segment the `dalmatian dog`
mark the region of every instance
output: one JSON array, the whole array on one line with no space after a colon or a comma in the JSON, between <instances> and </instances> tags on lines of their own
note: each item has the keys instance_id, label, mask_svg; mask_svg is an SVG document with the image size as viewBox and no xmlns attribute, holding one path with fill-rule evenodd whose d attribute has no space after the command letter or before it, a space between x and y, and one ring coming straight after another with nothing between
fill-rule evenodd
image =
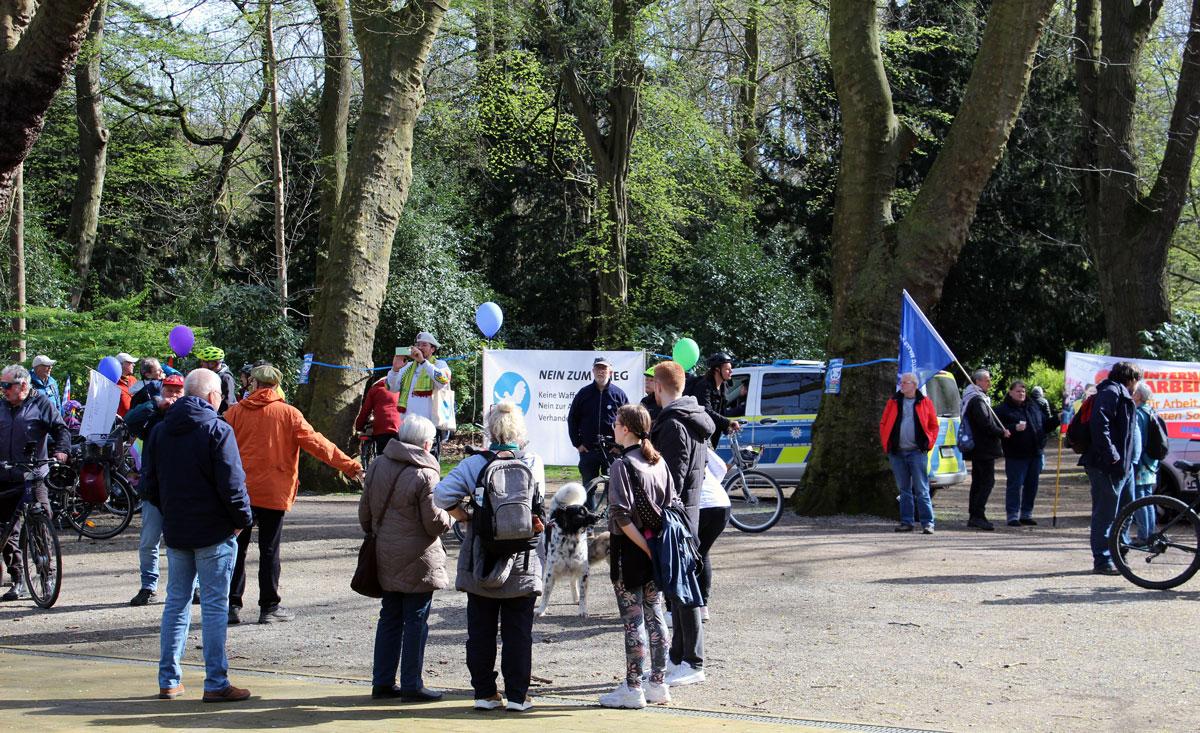
<instances>
[{"instance_id":1,"label":"dalmatian dog","mask_svg":"<svg viewBox=\"0 0 1200 733\"><path fill-rule=\"evenodd\" d=\"M566 580L572 591L573 601L577 602L580 616L587 617L587 584L590 566L588 529L603 517L588 510L585 504L586 493L581 483L567 483L555 493L548 508L549 524L546 541L546 553L543 565L543 590L540 607L535 612L539 617L546 613L555 583L559 580Z\"/></svg>"}]
</instances>

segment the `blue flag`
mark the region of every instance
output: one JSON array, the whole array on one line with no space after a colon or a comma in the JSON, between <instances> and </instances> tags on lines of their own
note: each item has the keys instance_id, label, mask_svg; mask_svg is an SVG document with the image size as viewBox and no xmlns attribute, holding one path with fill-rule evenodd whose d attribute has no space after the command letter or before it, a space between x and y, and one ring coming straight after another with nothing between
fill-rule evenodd
<instances>
[{"instance_id":1,"label":"blue flag","mask_svg":"<svg viewBox=\"0 0 1200 733\"><path fill-rule=\"evenodd\" d=\"M923 385L937 373L957 359L905 289L903 295L900 331L898 374L911 372L918 376L918 387Z\"/></svg>"}]
</instances>

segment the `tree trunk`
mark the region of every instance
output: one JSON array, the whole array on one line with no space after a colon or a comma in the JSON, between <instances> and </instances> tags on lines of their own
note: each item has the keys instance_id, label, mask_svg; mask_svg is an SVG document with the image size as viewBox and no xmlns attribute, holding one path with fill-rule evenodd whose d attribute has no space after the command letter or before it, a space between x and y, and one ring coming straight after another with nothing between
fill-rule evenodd
<instances>
[{"instance_id":1,"label":"tree trunk","mask_svg":"<svg viewBox=\"0 0 1200 733\"><path fill-rule=\"evenodd\" d=\"M75 59L88 26L88 21L98 0L45 0L35 13L33 0L6 0L0 7L0 214L6 213L11 202L17 169L25 159L42 130L45 113L64 81L68 70Z\"/></svg>"},{"instance_id":2,"label":"tree trunk","mask_svg":"<svg viewBox=\"0 0 1200 733\"><path fill-rule=\"evenodd\" d=\"M397 225L407 199L412 176L411 161L414 127L425 99L422 75L432 43L447 7L436 0L412 0L400 10L390 10L388 0L365 0L351 4L355 33L361 54L364 84L363 109L357 127L329 254L331 266L326 269L326 282L319 295L321 318L313 323L310 343L316 360L359 368L371 365L374 336L388 278L390 256ZM301 390L301 398L314 427L338 444L350 438L361 389L362 373L348 369L313 369L308 387ZM304 472L306 485L311 488L335 486L331 471L306 461Z\"/></svg>"},{"instance_id":3,"label":"tree trunk","mask_svg":"<svg viewBox=\"0 0 1200 733\"><path fill-rule=\"evenodd\" d=\"M749 0L746 19L743 31L743 52L742 77L738 82L736 113L736 124L737 144L743 164L753 174L746 184L753 189L758 169L758 147L760 130L757 116L760 64L759 23L759 0ZM751 189L747 194L753 194Z\"/></svg>"},{"instance_id":4,"label":"tree trunk","mask_svg":"<svg viewBox=\"0 0 1200 733\"><path fill-rule=\"evenodd\" d=\"M10 275L13 291L13 307L17 314L12 320L12 326L15 337L13 344L14 359L17 364L26 360L26 320L24 314L26 306L26 273L25 262L24 227L23 164L15 170L9 225Z\"/></svg>"},{"instance_id":5,"label":"tree trunk","mask_svg":"<svg viewBox=\"0 0 1200 733\"><path fill-rule=\"evenodd\" d=\"M99 216L106 171L109 132L104 123L103 104L100 87L100 60L107 0L101 0L94 11L88 31L86 59L81 59L75 69L77 124L79 143L79 170L68 224L67 241L74 245L76 253L74 267L77 281L71 292L70 307L78 310L85 289L97 236Z\"/></svg>"},{"instance_id":6,"label":"tree trunk","mask_svg":"<svg viewBox=\"0 0 1200 733\"><path fill-rule=\"evenodd\" d=\"M841 110L843 141L834 216L832 319L827 353L853 363L897 355L901 288L906 288L924 309L937 302L945 277L961 250L980 195L1005 146L1024 97L1037 44L1055 0L997 0L992 4L988 23L959 112L927 178L903 221L893 224L891 201L898 164L916 140L895 116L880 49L875 5L854 0L833 0L829 9L831 65ZM895 366L883 365L844 370L841 394L824 397L813 432L813 451L796 506L806 514L861 513L896 516L896 490L880 447L876 428L884 403L897 383Z\"/></svg>"},{"instance_id":7,"label":"tree trunk","mask_svg":"<svg viewBox=\"0 0 1200 733\"><path fill-rule=\"evenodd\" d=\"M319 115L319 142L321 182L320 189L320 201L319 248L316 260L315 289L319 293L323 285L325 269L328 263L328 249L335 227L337 210L345 180L348 150L348 125L352 80L349 15L345 0L315 0L320 22L324 49L324 72ZM314 309L314 321L319 319Z\"/></svg>"},{"instance_id":8,"label":"tree trunk","mask_svg":"<svg viewBox=\"0 0 1200 733\"><path fill-rule=\"evenodd\" d=\"M1117 0L1080 0L1076 7L1075 61L1084 134L1080 143L1081 175L1085 206L1085 236L1095 262L1111 353L1127 356L1141 356L1141 332L1154 329L1171 319L1166 282L1167 253L1185 201L1200 119L1200 0L1192 0L1190 30L1185 45L1163 160L1149 191L1142 190L1134 129L1138 63L1147 38L1161 8L1163 0L1145 0L1137 6Z\"/></svg>"},{"instance_id":9,"label":"tree trunk","mask_svg":"<svg viewBox=\"0 0 1200 733\"><path fill-rule=\"evenodd\" d=\"M288 300L287 250L286 245L284 179L281 145L280 112L278 98L277 65L274 36L272 0L267 0L264 9L264 71L267 77L264 81L268 90L269 106L269 123L272 152L272 187L274 202L274 230L277 290L279 295L283 316L286 317Z\"/></svg>"}]
</instances>

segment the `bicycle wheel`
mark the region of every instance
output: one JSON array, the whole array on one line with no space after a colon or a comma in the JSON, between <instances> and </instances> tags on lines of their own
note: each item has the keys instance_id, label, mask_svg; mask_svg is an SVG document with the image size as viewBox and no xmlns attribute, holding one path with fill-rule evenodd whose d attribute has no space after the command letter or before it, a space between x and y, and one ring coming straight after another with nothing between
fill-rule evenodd
<instances>
[{"instance_id":1,"label":"bicycle wheel","mask_svg":"<svg viewBox=\"0 0 1200 733\"><path fill-rule=\"evenodd\" d=\"M94 539L109 539L116 536L126 529L131 522L137 499L124 476L114 472L110 476L107 501L94 504L82 501L77 493L67 496L64 505L67 520L73 529L85 536Z\"/></svg>"},{"instance_id":2,"label":"bicycle wheel","mask_svg":"<svg viewBox=\"0 0 1200 733\"><path fill-rule=\"evenodd\" d=\"M607 521L608 513L608 476L600 475L589 482L586 488L587 503L589 510L599 515Z\"/></svg>"},{"instance_id":3,"label":"bicycle wheel","mask_svg":"<svg viewBox=\"0 0 1200 733\"><path fill-rule=\"evenodd\" d=\"M1142 498L1128 504L1119 512L1111 530L1109 544L1113 563L1127 580L1143 588L1161 590L1173 588L1192 578L1200 568L1200 518L1178 499L1161 495L1155 495ZM1144 533L1139 526L1143 520L1156 526Z\"/></svg>"},{"instance_id":4,"label":"bicycle wheel","mask_svg":"<svg viewBox=\"0 0 1200 733\"><path fill-rule=\"evenodd\" d=\"M782 489L774 479L766 474L756 470L743 470L733 469L723 481L723 487L727 491L731 504L731 513L730 520L734 527L746 533L761 533L774 526L782 515L784 495Z\"/></svg>"},{"instance_id":5,"label":"bicycle wheel","mask_svg":"<svg viewBox=\"0 0 1200 733\"><path fill-rule=\"evenodd\" d=\"M48 516L42 511L31 511L26 516L26 521L22 531L21 545L26 583L31 596L37 606L44 609L52 607L58 598L61 587L61 549L57 535Z\"/></svg>"}]
</instances>

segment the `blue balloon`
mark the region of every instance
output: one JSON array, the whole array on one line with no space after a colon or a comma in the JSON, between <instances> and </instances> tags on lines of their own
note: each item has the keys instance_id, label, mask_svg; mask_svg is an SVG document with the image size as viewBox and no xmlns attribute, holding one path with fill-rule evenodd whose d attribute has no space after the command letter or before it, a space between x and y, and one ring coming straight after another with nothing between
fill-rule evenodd
<instances>
[{"instance_id":1,"label":"blue balloon","mask_svg":"<svg viewBox=\"0 0 1200 733\"><path fill-rule=\"evenodd\" d=\"M479 306L476 312L476 323L480 331L486 338L491 339L500 329L503 323L503 314L500 307L493 302L485 302Z\"/></svg>"},{"instance_id":2,"label":"blue balloon","mask_svg":"<svg viewBox=\"0 0 1200 733\"><path fill-rule=\"evenodd\" d=\"M117 358L110 356L102 358L95 370L115 383L118 382L121 376L121 365Z\"/></svg>"}]
</instances>

